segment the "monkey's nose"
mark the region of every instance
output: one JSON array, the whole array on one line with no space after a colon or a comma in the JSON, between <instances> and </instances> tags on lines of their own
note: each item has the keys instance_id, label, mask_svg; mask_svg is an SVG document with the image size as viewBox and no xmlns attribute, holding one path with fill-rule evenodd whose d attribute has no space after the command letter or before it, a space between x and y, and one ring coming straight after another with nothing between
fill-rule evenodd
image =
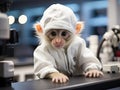
<instances>
[{"instance_id":1,"label":"monkey's nose","mask_svg":"<svg viewBox=\"0 0 120 90\"><path fill-rule=\"evenodd\" d=\"M57 43L61 43L62 41L62 39L60 38L56 38L55 41Z\"/></svg>"},{"instance_id":2,"label":"monkey's nose","mask_svg":"<svg viewBox=\"0 0 120 90\"><path fill-rule=\"evenodd\" d=\"M59 38L55 40L55 47L62 47L63 46L62 39L59 39Z\"/></svg>"}]
</instances>

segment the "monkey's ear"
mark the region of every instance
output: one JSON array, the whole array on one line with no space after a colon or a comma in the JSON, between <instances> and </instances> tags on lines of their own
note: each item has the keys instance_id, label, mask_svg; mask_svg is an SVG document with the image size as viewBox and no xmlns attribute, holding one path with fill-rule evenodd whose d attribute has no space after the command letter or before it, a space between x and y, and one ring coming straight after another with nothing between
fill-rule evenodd
<instances>
[{"instance_id":1,"label":"monkey's ear","mask_svg":"<svg viewBox=\"0 0 120 90\"><path fill-rule=\"evenodd\" d=\"M37 31L35 32L42 33L43 31L41 25L39 23L35 23L34 26L35 30Z\"/></svg>"},{"instance_id":2,"label":"monkey's ear","mask_svg":"<svg viewBox=\"0 0 120 90\"><path fill-rule=\"evenodd\" d=\"M84 27L84 22L77 22L76 27L76 32L74 33L79 34L81 31L82 33L82 31Z\"/></svg>"}]
</instances>

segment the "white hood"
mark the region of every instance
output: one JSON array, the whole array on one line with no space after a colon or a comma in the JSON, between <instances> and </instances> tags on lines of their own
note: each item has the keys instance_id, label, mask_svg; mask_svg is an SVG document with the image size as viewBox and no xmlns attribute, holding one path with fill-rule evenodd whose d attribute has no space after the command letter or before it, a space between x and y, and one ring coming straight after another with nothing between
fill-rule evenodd
<instances>
[{"instance_id":1,"label":"white hood","mask_svg":"<svg viewBox=\"0 0 120 90\"><path fill-rule=\"evenodd\" d=\"M72 10L69 8L63 5L59 4L55 4L51 5L51 6L47 8L42 17L40 21L41 26L42 26L43 31L44 35L48 30L53 29L64 29L70 31L70 32L74 32L77 21L76 17Z\"/></svg>"}]
</instances>

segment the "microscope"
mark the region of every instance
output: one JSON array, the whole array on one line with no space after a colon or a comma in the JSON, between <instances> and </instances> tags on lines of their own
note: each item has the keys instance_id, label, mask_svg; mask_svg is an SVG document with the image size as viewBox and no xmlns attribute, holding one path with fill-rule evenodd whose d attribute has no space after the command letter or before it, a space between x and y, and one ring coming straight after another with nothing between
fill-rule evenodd
<instances>
[{"instance_id":1,"label":"microscope","mask_svg":"<svg viewBox=\"0 0 120 90\"><path fill-rule=\"evenodd\" d=\"M13 45L17 40L16 35L16 31L14 30L10 30L9 22L8 17L6 13L7 12L9 8L12 3L12 1L10 0L1 0L0 3L0 87L9 86L10 86L12 81L13 81L14 73L14 64L12 60L5 59L9 57L9 56L13 56L13 49L14 49Z\"/></svg>"}]
</instances>

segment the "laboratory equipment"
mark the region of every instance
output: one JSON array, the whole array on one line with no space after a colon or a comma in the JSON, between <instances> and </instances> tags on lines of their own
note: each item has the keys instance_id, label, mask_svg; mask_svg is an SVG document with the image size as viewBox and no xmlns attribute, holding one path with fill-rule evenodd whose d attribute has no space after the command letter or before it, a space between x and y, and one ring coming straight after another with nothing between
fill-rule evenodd
<instances>
[{"instance_id":1,"label":"laboratory equipment","mask_svg":"<svg viewBox=\"0 0 120 90\"><path fill-rule=\"evenodd\" d=\"M9 8L12 3L12 1L10 0L1 0L0 3L0 87L9 86L10 86L12 81L13 81L14 73L14 64L12 60L11 59L9 60L8 61L7 57L10 56L12 57L13 53L13 48L15 47L13 47L16 41L18 41L16 37L17 35L15 30L10 30L9 22L8 17L6 13L6 10L7 12Z\"/></svg>"},{"instance_id":2,"label":"laboratory equipment","mask_svg":"<svg viewBox=\"0 0 120 90\"><path fill-rule=\"evenodd\" d=\"M98 47L97 54L97 58L99 59L103 66L103 71L106 72L111 73L115 73L120 72L120 51L119 47L120 41L120 27L119 25L115 25L112 29L113 30L110 30L104 34L101 42Z\"/></svg>"}]
</instances>

